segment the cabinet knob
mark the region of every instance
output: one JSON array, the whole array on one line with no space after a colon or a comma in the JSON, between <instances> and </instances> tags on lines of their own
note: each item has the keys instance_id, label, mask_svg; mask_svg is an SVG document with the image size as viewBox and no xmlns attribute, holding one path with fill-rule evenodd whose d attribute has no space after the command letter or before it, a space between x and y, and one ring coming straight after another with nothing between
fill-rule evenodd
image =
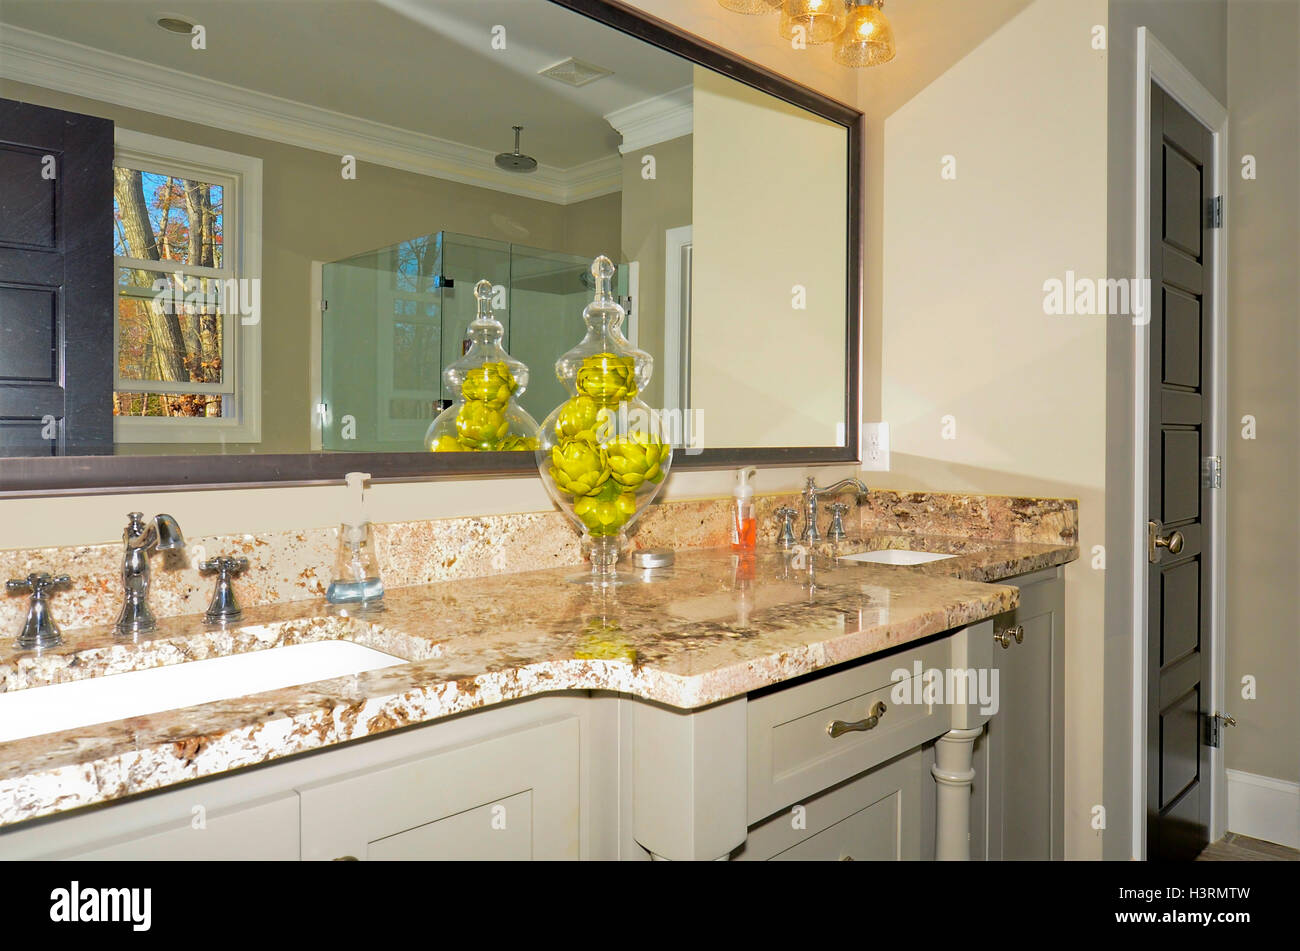
<instances>
[{"instance_id":1,"label":"cabinet knob","mask_svg":"<svg viewBox=\"0 0 1300 951\"><path fill-rule=\"evenodd\" d=\"M1010 649L1012 639L1018 644L1023 643L1024 635L1024 629L1022 625L1016 625L999 632L995 632L993 636L995 641L1005 649Z\"/></svg>"},{"instance_id":2,"label":"cabinet knob","mask_svg":"<svg viewBox=\"0 0 1300 951\"><path fill-rule=\"evenodd\" d=\"M876 701L870 709L867 717L861 720L853 721L834 720L826 726L829 737L836 738L848 732L864 732L875 728L887 710L886 704L882 701Z\"/></svg>"}]
</instances>

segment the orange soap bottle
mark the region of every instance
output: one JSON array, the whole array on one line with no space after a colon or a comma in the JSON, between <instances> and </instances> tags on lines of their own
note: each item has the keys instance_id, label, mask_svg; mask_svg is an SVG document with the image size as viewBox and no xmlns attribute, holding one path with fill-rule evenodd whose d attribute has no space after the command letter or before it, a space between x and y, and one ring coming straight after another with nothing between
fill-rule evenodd
<instances>
[{"instance_id":1,"label":"orange soap bottle","mask_svg":"<svg viewBox=\"0 0 1300 951\"><path fill-rule=\"evenodd\" d=\"M757 472L753 466L736 470L736 485L733 491L734 499L731 522L731 549L738 552L755 551L757 536L757 521L753 496L753 488L749 481Z\"/></svg>"}]
</instances>

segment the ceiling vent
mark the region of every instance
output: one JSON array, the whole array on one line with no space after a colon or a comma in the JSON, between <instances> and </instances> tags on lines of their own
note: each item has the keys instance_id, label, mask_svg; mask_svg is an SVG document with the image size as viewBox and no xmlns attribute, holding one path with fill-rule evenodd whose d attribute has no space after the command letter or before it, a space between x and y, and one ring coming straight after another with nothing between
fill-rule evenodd
<instances>
[{"instance_id":1,"label":"ceiling vent","mask_svg":"<svg viewBox=\"0 0 1300 951\"><path fill-rule=\"evenodd\" d=\"M573 87L581 87L608 76L613 75L613 71L571 57L539 71L539 75L544 76Z\"/></svg>"}]
</instances>

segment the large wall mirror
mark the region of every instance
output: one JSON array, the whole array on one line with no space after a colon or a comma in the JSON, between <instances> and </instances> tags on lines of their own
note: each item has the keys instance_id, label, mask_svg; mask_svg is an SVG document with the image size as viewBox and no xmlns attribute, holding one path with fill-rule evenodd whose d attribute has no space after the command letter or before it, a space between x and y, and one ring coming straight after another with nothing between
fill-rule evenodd
<instances>
[{"instance_id":1,"label":"large wall mirror","mask_svg":"<svg viewBox=\"0 0 1300 951\"><path fill-rule=\"evenodd\" d=\"M841 461L857 457L860 115L614 4L583 0L268 0L5 0L0 6L0 492L76 491L169 485L321 481L361 467L384 479L533 470L532 452L427 452L428 424L451 401L441 371L464 352L477 281L487 279L509 351L532 369L522 405L539 421L568 396L553 374L555 358L581 340L594 256L611 257L629 339L656 360L646 402L683 418L678 467Z\"/></svg>"}]
</instances>

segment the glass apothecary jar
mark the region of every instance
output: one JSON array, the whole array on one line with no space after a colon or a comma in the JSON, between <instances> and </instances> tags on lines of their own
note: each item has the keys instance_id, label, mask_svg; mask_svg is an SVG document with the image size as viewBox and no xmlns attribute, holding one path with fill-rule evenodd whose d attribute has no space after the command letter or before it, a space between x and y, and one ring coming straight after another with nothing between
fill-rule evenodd
<instances>
[{"instance_id":1,"label":"glass apothecary jar","mask_svg":"<svg viewBox=\"0 0 1300 951\"><path fill-rule=\"evenodd\" d=\"M585 338L555 363L556 376L572 396L553 410L541 425L537 455L539 471L549 494L582 534L582 547L592 566L591 581L603 585L617 582L616 564L627 543L627 533L661 489L671 465L672 451L662 416L637 397L652 377L653 357L631 345L621 330L626 314L611 292L616 266L603 255L595 260L590 271L595 279L595 297L582 313L587 327Z\"/></svg>"},{"instance_id":2,"label":"glass apothecary jar","mask_svg":"<svg viewBox=\"0 0 1300 951\"><path fill-rule=\"evenodd\" d=\"M444 368L443 379L448 390L456 395L452 404L440 413L426 432L425 445L431 451L511 451L534 450L538 448L538 423L517 403L528 384L528 368L524 363L511 357L501 345L505 329L494 315L491 302L493 291L490 281L482 280L474 287L478 314L466 331L471 344L464 355Z\"/></svg>"}]
</instances>

